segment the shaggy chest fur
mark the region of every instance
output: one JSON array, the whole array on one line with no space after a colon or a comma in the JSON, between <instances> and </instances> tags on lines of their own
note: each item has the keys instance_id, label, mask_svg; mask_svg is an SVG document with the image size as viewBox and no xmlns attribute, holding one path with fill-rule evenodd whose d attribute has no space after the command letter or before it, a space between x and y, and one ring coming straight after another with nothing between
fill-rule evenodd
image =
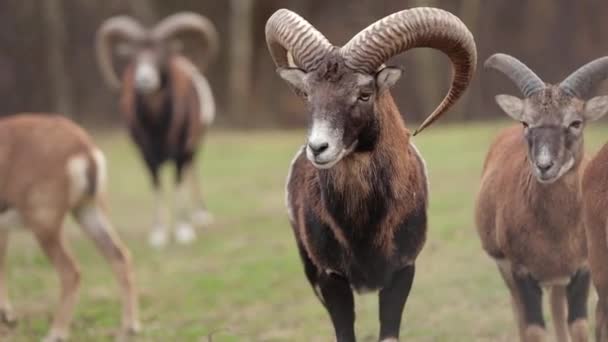
<instances>
[{"instance_id":1,"label":"shaggy chest fur","mask_svg":"<svg viewBox=\"0 0 608 342\"><path fill-rule=\"evenodd\" d=\"M166 96L152 105L147 99L140 95L136 95L134 99L134 120L130 125L132 136L143 154L158 164L168 160L172 160L180 158L184 155L193 153L186 148L189 130L189 116L185 115L179 115L180 121L176 116L174 104L170 96Z\"/></svg>"},{"instance_id":2,"label":"shaggy chest fur","mask_svg":"<svg viewBox=\"0 0 608 342\"><path fill-rule=\"evenodd\" d=\"M178 160L191 158L203 132L202 122L200 118L198 97L192 86L190 79L177 65L177 63L172 63L171 72L163 76L162 87L157 94L145 95L135 92L133 84L133 65L125 73L123 92L121 102L122 111L133 138L141 152L150 163L158 165L168 160Z\"/></svg>"},{"instance_id":3,"label":"shaggy chest fur","mask_svg":"<svg viewBox=\"0 0 608 342\"><path fill-rule=\"evenodd\" d=\"M321 272L335 272L347 277L354 288L360 290L381 288L391 279L393 272L413 263L424 243L426 236L426 182L422 161L411 147L401 152L415 155L409 170L395 170L395 167L406 166L389 163L380 163L376 160L363 161L359 160L342 161L342 167L319 171L314 169L302 153L296 158L288 184L288 204L293 215L292 225L299 244L303 246L308 256ZM408 184L407 192L400 185L401 181ZM404 179L394 179L402 175L409 175Z\"/></svg>"}]
</instances>

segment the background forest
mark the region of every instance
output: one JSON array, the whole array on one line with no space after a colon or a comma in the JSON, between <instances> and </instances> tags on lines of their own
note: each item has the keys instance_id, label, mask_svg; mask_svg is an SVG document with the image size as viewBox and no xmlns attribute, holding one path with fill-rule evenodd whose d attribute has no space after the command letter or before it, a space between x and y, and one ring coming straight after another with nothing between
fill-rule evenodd
<instances>
[{"instance_id":1,"label":"background forest","mask_svg":"<svg viewBox=\"0 0 608 342\"><path fill-rule=\"evenodd\" d=\"M219 103L218 121L221 126L252 127L297 127L307 122L301 104L276 76L265 45L264 24L271 13L281 7L291 8L301 14L317 27L335 44L340 45L374 20L401 9L416 6L438 6L459 15L475 35L481 62L494 52L505 52L520 58L549 82L558 82L575 68L592 59L608 53L605 24L608 2L596 0L497 0L493 1L471 0L331 0L228 0L224 1L178 0L169 1L159 0L2 0L0 7L0 114L28 111L58 111L67 114L79 122L114 125L120 122L115 94L104 85L97 69L94 52L95 31L102 21L112 15L129 14L149 25L176 11L191 10L208 16L218 28L222 41L221 55L207 73ZM449 63L440 53L428 50L416 50L392 62L405 68L406 73L395 92L399 104L407 119L418 121L436 105L449 85ZM467 96L447 118L454 120L490 119L502 117L493 101L494 93L515 90L503 77L481 71ZM188 46L194 54L197 46Z\"/></svg>"}]
</instances>

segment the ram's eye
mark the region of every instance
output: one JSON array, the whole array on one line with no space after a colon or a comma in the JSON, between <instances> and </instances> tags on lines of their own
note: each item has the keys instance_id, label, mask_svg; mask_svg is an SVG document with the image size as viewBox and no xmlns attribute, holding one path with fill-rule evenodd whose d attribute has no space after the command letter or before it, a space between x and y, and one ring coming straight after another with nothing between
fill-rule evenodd
<instances>
[{"instance_id":1,"label":"ram's eye","mask_svg":"<svg viewBox=\"0 0 608 342\"><path fill-rule=\"evenodd\" d=\"M581 128L583 123L582 122L581 120L574 120L569 126L569 128L574 129L579 129Z\"/></svg>"},{"instance_id":2,"label":"ram's eye","mask_svg":"<svg viewBox=\"0 0 608 342\"><path fill-rule=\"evenodd\" d=\"M362 93L360 96L359 94L358 101L366 102L370 100L371 96L371 94L367 93Z\"/></svg>"},{"instance_id":3,"label":"ram's eye","mask_svg":"<svg viewBox=\"0 0 608 342\"><path fill-rule=\"evenodd\" d=\"M525 129L529 128L529 124L525 122L521 122L523 126Z\"/></svg>"}]
</instances>

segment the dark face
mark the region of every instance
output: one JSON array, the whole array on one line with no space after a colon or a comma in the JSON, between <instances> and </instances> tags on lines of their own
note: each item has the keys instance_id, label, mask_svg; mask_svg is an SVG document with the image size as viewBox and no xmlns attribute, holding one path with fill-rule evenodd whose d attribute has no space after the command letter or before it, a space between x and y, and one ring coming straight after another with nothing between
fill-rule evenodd
<instances>
[{"instance_id":1,"label":"dark face","mask_svg":"<svg viewBox=\"0 0 608 342\"><path fill-rule=\"evenodd\" d=\"M601 117L605 112L606 107L594 107L593 103L599 99L603 102L603 96L593 99L586 103L579 99L565 93L558 87L550 86L545 89L523 100L508 95L499 95L496 100L506 113L515 119L521 122L524 127L524 135L528 148L528 157L532 171L539 182L544 183L552 183L572 169L583 157L583 130L586 122Z\"/></svg>"},{"instance_id":2,"label":"dark face","mask_svg":"<svg viewBox=\"0 0 608 342\"><path fill-rule=\"evenodd\" d=\"M134 84L137 91L143 94L151 94L157 91L161 88L161 70L165 69L169 54L167 47L162 43L151 39L147 39L139 42L135 42L124 48L123 54L130 56L134 60L135 66Z\"/></svg>"},{"instance_id":3,"label":"dark face","mask_svg":"<svg viewBox=\"0 0 608 342\"><path fill-rule=\"evenodd\" d=\"M338 57L329 59L326 63L316 70L308 73L300 69L292 68L279 69L280 76L288 82L305 101L312 118L307 141L306 155L315 167L325 169L330 168L357 149L358 145L367 139L366 135L377 128L375 108L375 102L380 93L390 88L401 77L401 70L396 68L384 68L374 75L355 72L346 67Z\"/></svg>"}]
</instances>

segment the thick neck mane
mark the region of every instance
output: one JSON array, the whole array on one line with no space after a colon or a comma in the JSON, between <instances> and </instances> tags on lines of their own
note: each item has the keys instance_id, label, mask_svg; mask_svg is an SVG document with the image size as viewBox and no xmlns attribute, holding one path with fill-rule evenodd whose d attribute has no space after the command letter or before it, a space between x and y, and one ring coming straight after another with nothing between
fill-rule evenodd
<instances>
[{"instance_id":1,"label":"thick neck mane","mask_svg":"<svg viewBox=\"0 0 608 342\"><path fill-rule=\"evenodd\" d=\"M369 216L374 216L372 212L380 210L385 211L390 210L396 202L412 203L419 188L416 184L424 184L424 180L420 179L421 166L409 146L410 133L405 125L389 91L381 95L376 104L376 110L378 118L379 132L377 143L371 151L353 153L345 158L330 170L318 170L321 189L327 199L331 199L338 202L334 208L339 211L341 206L347 216L351 215L364 216L369 212Z\"/></svg>"}]
</instances>

